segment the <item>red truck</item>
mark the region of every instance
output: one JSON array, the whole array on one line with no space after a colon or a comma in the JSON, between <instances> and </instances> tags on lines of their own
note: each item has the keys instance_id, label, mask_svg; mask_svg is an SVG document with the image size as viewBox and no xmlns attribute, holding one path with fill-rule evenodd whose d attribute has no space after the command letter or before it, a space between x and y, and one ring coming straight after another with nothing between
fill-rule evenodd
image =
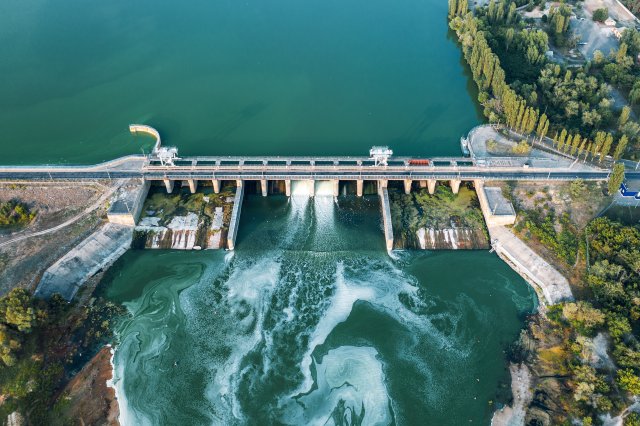
<instances>
[{"instance_id":1,"label":"red truck","mask_svg":"<svg viewBox=\"0 0 640 426\"><path fill-rule=\"evenodd\" d=\"M430 160L426 159L413 159L409 160L409 165L422 166L427 166L430 164Z\"/></svg>"}]
</instances>

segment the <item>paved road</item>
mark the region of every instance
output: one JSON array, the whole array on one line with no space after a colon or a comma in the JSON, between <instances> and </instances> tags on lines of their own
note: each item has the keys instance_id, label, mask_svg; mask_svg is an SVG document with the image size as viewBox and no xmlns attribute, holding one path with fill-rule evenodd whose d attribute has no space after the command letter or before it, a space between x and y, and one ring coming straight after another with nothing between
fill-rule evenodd
<instances>
[{"instance_id":1,"label":"paved road","mask_svg":"<svg viewBox=\"0 0 640 426\"><path fill-rule=\"evenodd\" d=\"M579 178L586 180L607 180L610 171L602 169L578 167L574 169L560 166L551 162L542 166L536 165L532 167L514 166L508 163L489 166L471 165L468 158L460 158L460 163L454 163L434 166L394 164L385 167L366 164L296 164L296 157L269 157L269 162L277 158L279 162L263 164L264 159L260 157L248 157L242 165L235 162L239 157L232 157L235 164L225 164L224 161L216 164L198 164L195 159L184 159L183 161L193 160L193 164L170 167L159 166L151 164L142 156L131 156L92 166L0 166L0 179L7 180L83 180L137 178L144 178L148 180L184 180L189 179L206 180L210 179L233 180L237 179L252 180L266 179L271 180L303 180L307 179L322 180L338 179L343 180L375 180L379 179L398 180L408 179L415 180L435 179L440 180L460 179L465 180L572 180ZM628 166L627 177L631 179L640 178L640 171ZM357 157L321 157L338 161L352 161ZM289 165L285 164L286 159L294 162ZM220 159L224 157L207 157ZM446 160L456 160L452 157Z\"/></svg>"},{"instance_id":2,"label":"paved road","mask_svg":"<svg viewBox=\"0 0 640 426\"><path fill-rule=\"evenodd\" d=\"M426 180L430 179L447 180L453 179L470 180L478 179L492 180L572 180L579 178L586 180L607 180L609 171L579 171L555 170L538 170L534 171L522 170L458 169L435 169L430 171L394 170L332 171L287 171L275 170L257 171L253 170L241 171L209 171L168 169L164 171L75 171L63 172L59 171L45 172L30 171L0 172L0 179L27 180L88 180L134 178L144 178L148 180L160 180L164 179L179 180L195 179L200 180L216 179L225 180L243 179L248 180L258 180L262 179L273 180L303 180L307 179L322 180L338 179L343 180L354 180L358 179L371 180L383 179L394 180L410 179L415 180ZM626 178L635 179L640 178L640 171L629 171Z\"/></svg>"}]
</instances>

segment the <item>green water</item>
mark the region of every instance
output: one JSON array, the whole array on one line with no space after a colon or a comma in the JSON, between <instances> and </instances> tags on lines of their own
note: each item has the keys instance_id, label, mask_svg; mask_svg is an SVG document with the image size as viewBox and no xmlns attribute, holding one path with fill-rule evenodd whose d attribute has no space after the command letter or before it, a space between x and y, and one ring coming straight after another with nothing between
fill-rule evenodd
<instances>
[{"instance_id":1,"label":"green water","mask_svg":"<svg viewBox=\"0 0 640 426\"><path fill-rule=\"evenodd\" d=\"M518 335L524 316L534 309L535 294L507 265L488 252L399 252L391 259L383 249L377 197L365 199L322 197L249 197L245 202L237 252L130 252L115 265L106 281L108 298L125 304L132 314L116 330L120 340L115 354L116 380L124 424L364 424L434 425L489 424L497 391L509 378L505 366L505 349ZM350 417L353 412L362 423L335 421Z\"/></svg>"},{"instance_id":2,"label":"green water","mask_svg":"<svg viewBox=\"0 0 640 426\"><path fill-rule=\"evenodd\" d=\"M184 155L247 154L298 155L365 154L373 144L389 144L398 154L413 155L460 154L458 141L479 119L457 46L447 33L445 0L308 0L241 1L231 0L115 0L92 2L81 0L5 0L0 3L0 144L3 150L2 163L95 162L150 148L149 142L128 134L128 124L138 122L157 126L167 143L177 145Z\"/></svg>"}]
</instances>

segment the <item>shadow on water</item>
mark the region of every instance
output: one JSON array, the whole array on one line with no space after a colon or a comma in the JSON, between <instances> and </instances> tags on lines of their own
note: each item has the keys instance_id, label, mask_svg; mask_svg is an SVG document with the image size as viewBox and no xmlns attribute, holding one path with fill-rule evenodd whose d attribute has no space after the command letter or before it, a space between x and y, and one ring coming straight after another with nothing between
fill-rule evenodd
<instances>
[{"instance_id":1,"label":"shadow on water","mask_svg":"<svg viewBox=\"0 0 640 426\"><path fill-rule=\"evenodd\" d=\"M447 40L452 43L454 43L459 50L459 63L463 72L463 75L467 78L466 89L471 99L478 119L481 123L485 123L487 121L484 115L482 105L477 101L479 93L479 90L475 82L470 68L464 57L461 47L458 41L455 31L449 28L447 32Z\"/></svg>"}]
</instances>

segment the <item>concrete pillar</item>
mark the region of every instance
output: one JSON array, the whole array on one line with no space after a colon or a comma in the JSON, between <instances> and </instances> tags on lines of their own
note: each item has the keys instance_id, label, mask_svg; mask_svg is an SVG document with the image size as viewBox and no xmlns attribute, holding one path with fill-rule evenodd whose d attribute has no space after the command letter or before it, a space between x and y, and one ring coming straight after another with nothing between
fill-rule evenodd
<instances>
[{"instance_id":1,"label":"concrete pillar","mask_svg":"<svg viewBox=\"0 0 640 426\"><path fill-rule=\"evenodd\" d=\"M217 194L221 193L220 192L220 181L216 179L214 179L213 181L212 179L214 193Z\"/></svg>"},{"instance_id":2,"label":"concrete pillar","mask_svg":"<svg viewBox=\"0 0 640 426\"><path fill-rule=\"evenodd\" d=\"M286 196L291 196L291 180L285 180L285 192Z\"/></svg>"},{"instance_id":3,"label":"concrete pillar","mask_svg":"<svg viewBox=\"0 0 640 426\"><path fill-rule=\"evenodd\" d=\"M358 197L362 197L363 195L363 185L364 181L362 180L358 180L356 181L357 185L357 195Z\"/></svg>"},{"instance_id":4,"label":"concrete pillar","mask_svg":"<svg viewBox=\"0 0 640 426\"><path fill-rule=\"evenodd\" d=\"M234 250L235 248L237 233L239 225L240 220L240 216L242 204L244 193L244 189L241 180L237 180L237 185L231 217L229 227L227 238L227 248L230 250Z\"/></svg>"},{"instance_id":5,"label":"concrete pillar","mask_svg":"<svg viewBox=\"0 0 640 426\"><path fill-rule=\"evenodd\" d=\"M419 183L419 187L422 188L426 188L427 186L427 181L423 180L420 180Z\"/></svg>"},{"instance_id":6,"label":"concrete pillar","mask_svg":"<svg viewBox=\"0 0 640 426\"><path fill-rule=\"evenodd\" d=\"M379 193L380 197L382 213L383 217L383 224L386 248L390 252L393 248L394 239L393 234L393 229L391 217L390 206L388 191L386 187L380 189Z\"/></svg>"},{"instance_id":7,"label":"concrete pillar","mask_svg":"<svg viewBox=\"0 0 640 426\"><path fill-rule=\"evenodd\" d=\"M243 187L243 181L239 179L237 179L236 182L236 186L237 188L242 187Z\"/></svg>"},{"instance_id":8,"label":"concrete pillar","mask_svg":"<svg viewBox=\"0 0 640 426\"><path fill-rule=\"evenodd\" d=\"M174 188L174 181L169 179L163 179L167 192L168 193L172 193L172 192Z\"/></svg>"},{"instance_id":9,"label":"concrete pillar","mask_svg":"<svg viewBox=\"0 0 640 426\"><path fill-rule=\"evenodd\" d=\"M404 182L404 190L407 195L411 193L412 180L408 179L405 179Z\"/></svg>"},{"instance_id":10,"label":"concrete pillar","mask_svg":"<svg viewBox=\"0 0 640 426\"><path fill-rule=\"evenodd\" d=\"M339 196L339 180L335 179L337 180L332 180L333 194L334 198L335 197Z\"/></svg>"},{"instance_id":11,"label":"concrete pillar","mask_svg":"<svg viewBox=\"0 0 640 426\"><path fill-rule=\"evenodd\" d=\"M264 197L266 197L268 193L268 184L267 180L263 179L261 181L260 179L262 195Z\"/></svg>"},{"instance_id":12,"label":"concrete pillar","mask_svg":"<svg viewBox=\"0 0 640 426\"><path fill-rule=\"evenodd\" d=\"M381 193L382 189L384 189L388 187L388 180L384 179L380 179L379 181L378 179L378 192Z\"/></svg>"},{"instance_id":13,"label":"concrete pillar","mask_svg":"<svg viewBox=\"0 0 640 426\"><path fill-rule=\"evenodd\" d=\"M436 183L437 185L437 180L433 179L429 179L427 182L427 185L429 194L433 195L435 193Z\"/></svg>"},{"instance_id":14,"label":"concrete pillar","mask_svg":"<svg viewBox=\"0 0 640 426\"><path fill-rule=\"evenodd\" d=\"M457 180L451 180L450 183L451 188L453 193L456 194L459 192L459 188L461 183L461 181L456 179Z\"/></svg>"},{"instance_id":15,"label":"concrete pillar","mask_svg":"<svg viewBox=\"0 0 640 426\"><path fill-rule=\"evenodd\" d=\"M198 181L193 179L189 179L188 182L190 190L191 193L194 194L196 192L198 184Z\"/></svg>"},{"instance_id":16,"label":"concrete pillar","mask_svg":"<svg viewBox=\"0 0 640 426\"><path fill-rule=\"evenodd\" d=\"M315 196L315 182L314 180L310 180L309 182L308 180L309 189L309 193L311 197Z\"/></svg>"}]
</instances>

